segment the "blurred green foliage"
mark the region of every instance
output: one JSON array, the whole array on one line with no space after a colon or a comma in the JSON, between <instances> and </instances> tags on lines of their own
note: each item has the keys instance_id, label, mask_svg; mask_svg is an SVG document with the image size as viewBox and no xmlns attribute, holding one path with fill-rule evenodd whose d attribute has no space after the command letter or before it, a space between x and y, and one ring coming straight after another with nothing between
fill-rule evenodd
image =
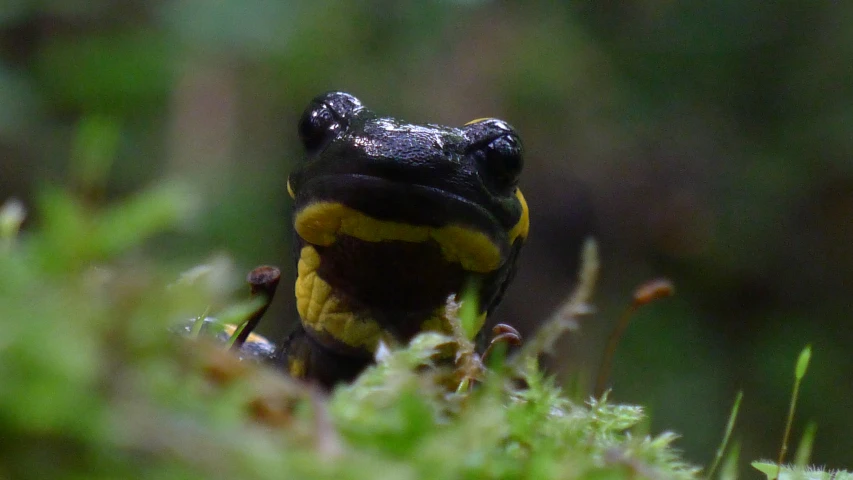
<instances>
[{"instance_id":1,"label":"blurred green foliage","mask_svg":"<svg viewBox=\"0 0 853 480\"><path fill-rule=\"evenodd\" d=\"M329 397L270 368L239 359L208 339L178 337L176 327L212 311L222 320L240 309L244 319L258 305L233 305L232 272L212 264L179 277L167 267L138 254L148 239L185 220L185 200L155 187L107 208L83 207L72 194L54 192L38 205L42 226L23 238L17 238L15 227L23 217L20 205L0 208L4 247L0 255L0 318L4 319L0 361L0 476L6 478L200 478L291 479L342 478L399 479L494 478L629 479L637 476L689 480L697 470L680 459L671 445L676 435L638 436L635 429L643 417L641 407L609 404L605 399L584 404L571 401L536 369L535 359L527 363L518 388L499 368L489 374L480 388L453 393L443 381L454 374L430 366L432 356L453 339L432 332L416 337L408 348L384 353L377 366Z\"/></svg>"},{"instance_id":2,"label":"blurred green foliage","mask_svg":"<svg viewBox=\"0 0 853 480\"><path fill-rule=\"evenodd\" d=\"M853 396L849 288L853 278L853 83L853 7L843 2L622 2L327 2L162 0L157 2L12 0L0 7L0 201L15 196L36 207L23 227L26 236L40 225L56 225L33 243L68 268L100 260L135 243L137 236L181 217L175 233L156 235L140 254L178 271L222 249L232 254L243 271L262 263L280 264L292 279L285 181L288 169L300 158L295 122L310 97L330 89L350 90L374 110L410 120L455 124L486 115L507 119L520 131L528 154L522 186L531 208L532 232L516 282L496 318L529 333L557 307L572 286L579 243L591 230L600 239L603 263L600 314L584 324L580 335L561 344L562 359L554 365L561 378L591 376L609 330L627 304L630 289L651 276L666 275L677 284L677 297L640 311L614 361L614 398L649 405L653 430L675 429L684 435L679 444L698 464L710 461L734 391L744 389L739 438L743 461L772 454L778 444L790 386L789 364L806 341L814 344L815 359L801 390L801 418L818 422L813 461L849 469L853 418L847 405ZM93 221L87 212L152 184L189 186L158 195L108 209L107 220ZM282 320L262 326L275 338L295 319L290 297L279 294L275 311ZM88 127L105 151L82 159ZM186 205L188 191L196 192L191 219L170 209ZM136 209L161 213L139 225ZM77 192L72 198L55 193L59 185ZM104 161L102 178L87 168Z\"/></svg>"}]
</instances>

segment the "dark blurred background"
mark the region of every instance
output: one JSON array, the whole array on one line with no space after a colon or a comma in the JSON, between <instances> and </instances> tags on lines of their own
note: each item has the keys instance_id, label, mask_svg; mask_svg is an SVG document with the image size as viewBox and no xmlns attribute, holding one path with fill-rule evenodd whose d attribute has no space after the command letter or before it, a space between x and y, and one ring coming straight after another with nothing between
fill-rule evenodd
<instances>
[{"instance_id":1,"label":"dark blurred background","mask_svg":"<svg viewBox=\"0 0 853 480\"><path fill-rule=\"evenodd\" d=\"M278 0L43 1L5 0L0 8L0 200L14 195L31 203L42 185L67 185L74 171L78 127L85 118L114 132L115 159L102 195L108 199L125 195L165 178L181 178L205 194L203 216L183 233L159 241L150 253L161 260L190 266L224 250L244 272L263 262L284 266L286 278L276 302L280 325L267 321L262 330L277 337L293 318L286 174L301 155L294 127L302 110L314 95L332 89L349 90L375 111L413 121L457 125L485 115L506 119L521 132L527 154L522 187L530 204L532 229L517 279L497 317L530 333L571 292L582 238L591 233L599 239L602 262L597 315L585 320L580 333L561 342L555 372L562 381L580 375L590 385L608 334L639 283L663 275L676 283L677 295L638 312L616 356L612 382L616 400L648 405L652 431L676 430L689 460L707 465L718 443L736 390L746 392L735 437L742 442L742 460L775 457L782 435L796 356L806 342L815 345L811 368L804 382L794 435L796 440L808 419L819 423L813 462L839 468L853 468L853 331L850 327L853 273L853 4L842 2L643 1L621 2L293 2Z\"/></svg>"}]
</instances>

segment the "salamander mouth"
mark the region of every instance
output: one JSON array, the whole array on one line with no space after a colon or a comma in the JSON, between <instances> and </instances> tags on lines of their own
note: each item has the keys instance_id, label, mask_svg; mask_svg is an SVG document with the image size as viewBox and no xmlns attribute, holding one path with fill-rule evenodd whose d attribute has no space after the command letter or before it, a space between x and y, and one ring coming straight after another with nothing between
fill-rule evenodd
<instances>
[{"instance_id":1,"label":"salamander mouth","mask_svg":"<svg viewBox=\"0 0 853 480\"><path fill-rule=\"evenodd\" d=\"M388 180L371 176L348 174L318 176L302 185L296 199L294 226L297 233L306 243L321 247L332 246L344 236L368 243L397 242L416 244L433 244L446 262L459 265L467 272L487 273L497 269L504 263L509 247L506 232L491 213L482 207L456 194L432 187Z\"/></svg>"}]
</instances>

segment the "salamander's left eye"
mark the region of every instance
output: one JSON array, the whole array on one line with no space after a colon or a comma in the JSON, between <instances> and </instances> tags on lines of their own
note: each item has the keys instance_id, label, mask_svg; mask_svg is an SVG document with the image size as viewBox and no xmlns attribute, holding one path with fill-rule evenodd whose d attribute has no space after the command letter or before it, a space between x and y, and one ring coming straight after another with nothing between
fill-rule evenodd
<instances>
[{"instance_id":1,"label":"salamander's left eye","mask_svg":"<svg viewBox=\"0 0 853 480\"><path fill-rule=\"evenodd\" d=\"M479 174L483 185L495 194L507 196L512 195L516 189L523 166L523 148L520 140L514 129L504 121L492 118L484 118L469 122L462 128L471 147L469 151L475 157Z\"/></svg>"},{"instance_id":2,"label":"salamander's left eye","mask_svg":"<svg viewBox=\"0 0 853 480\"><path fill-rule=\"evenodd\" d=\"M481 175L494 190L500 193L509 194L516 188L523 166L523 150L520 140L513 134L507 134L494 139L483 148L483 154L480 161Z\"/></svg>"}]
</instances>

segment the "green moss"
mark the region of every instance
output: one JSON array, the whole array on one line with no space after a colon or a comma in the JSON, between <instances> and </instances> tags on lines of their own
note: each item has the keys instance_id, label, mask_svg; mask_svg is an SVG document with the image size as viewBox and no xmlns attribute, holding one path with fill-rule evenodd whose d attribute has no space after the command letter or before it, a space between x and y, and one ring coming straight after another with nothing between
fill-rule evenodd
<instances>
[{"instance_id":1,"label":"green moss","mask_svg":"<svg viewBox=\"0 0 853 480\"><path fill-rule=\"evenodd\" d=\"M0 359L0 476L19 478L386 478L520 478L619 479L639 476L692 479L696 470L680 461L671 444L675 435L633 436L631 430L643 417L641 408L600 401L573 403L529 360L488 372L479 387L457 391L447 384L459 376L447 367L429 366L435 352L453 339L436 334L421 334L407 348L383 353L379 362L351 385L340 387L327 397L268 368L237 361L220 347L176 337L170 329L184 319L233 311L238 302L222 303L221 281L203 281L205 276L228 275L211 266L187 282L170 266L156 264L139 252L142 241L183 221L188 210L172 188L156 188L107 208L86 206L61 191L52 192L38 209L42 223L35 231L9 242L0 253L0 318L3 330Z\"/></svg>"}]
</instances>

